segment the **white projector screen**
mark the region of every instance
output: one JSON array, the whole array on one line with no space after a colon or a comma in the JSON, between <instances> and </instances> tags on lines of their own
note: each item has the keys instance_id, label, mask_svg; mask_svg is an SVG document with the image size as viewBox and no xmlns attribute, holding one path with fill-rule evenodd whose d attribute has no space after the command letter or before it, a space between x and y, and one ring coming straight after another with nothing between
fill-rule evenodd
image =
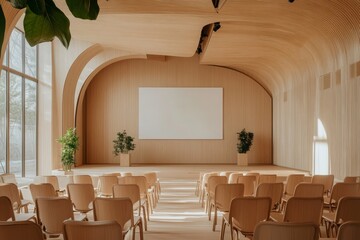
<instances>
[{"instance_id":1,"label":"white projector screen","mask_svg":"<svg viewBox=\"0 0 360 240\"><path fill-rule=\"evenodd\" d=\"M139 90L139 139L223 139L223 88L169 88L141 87Z\"/></svg>"}]
</instances>

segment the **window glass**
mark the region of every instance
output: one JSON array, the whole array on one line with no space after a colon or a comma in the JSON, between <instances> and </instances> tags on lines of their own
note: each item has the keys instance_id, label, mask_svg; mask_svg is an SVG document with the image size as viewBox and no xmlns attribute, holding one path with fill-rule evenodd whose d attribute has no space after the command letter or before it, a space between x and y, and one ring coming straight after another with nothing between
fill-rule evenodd
<instances>
[{"instance_id":1,"label":"window glass","mask_svg":"<svg viewBox=\"0 0 360 240\"><path fill-rule=\"evenodd\" d=\"M10 74L10 83L9 88L10 86L9 92L10 96L9 101L9 134L10 172L15 174L16 176L21 177L22 175L22 78L19 76L14 74Z\"/></svg>"},{"instance_id":2,"label":"window glass","mask_svg":"<svg viewBox=\"0 0 360 240\"><path fill-rule=\"evenodd\" d=\"M25 83L25 177L32 177L36 176L36 147L37 121L37 84L30 80L26 80Z\"/></svg>"},{"instance_id":3,"label":"window glass","mask_svg":"<svg viewBox=\"0 0 360 240\"><path fill-rule=\"evenodd\" d=\"M4 71L1 71L0 80L0 174L6 172L6 71L2 70Z\"/></svg>"},{"instance_id":4,"label":"window glass","mask_svg":"<svg viewBox=\"0 0 360 240\"><path fill-rule=\"evenodd\" d=\"M31 47L25 40L25 74L32 77L36 78L37 76L37 48L35 47Z\"/></svg>"},{"instance_id":5,"label":"window glass","mask_svg":"<svg viewBox=\"0 0 360 240\"><path fill-rule=\"evenodd\" d=\"M22 60L23 52L22 46L23 38L23 33L16 29L14 29L10 37L9 46L9 55L10 65L9 67L20 72L24 71L23 70L23 58Z\"/></svg>"}]
</instances>

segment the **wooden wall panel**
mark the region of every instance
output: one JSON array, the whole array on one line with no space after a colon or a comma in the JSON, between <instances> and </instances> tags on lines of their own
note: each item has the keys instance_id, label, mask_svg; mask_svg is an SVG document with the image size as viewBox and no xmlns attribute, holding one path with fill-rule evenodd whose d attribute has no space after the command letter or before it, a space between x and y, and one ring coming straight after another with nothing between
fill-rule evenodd
<instances>
[{"instance_id":1,"label":"wooden wall panel","mask_svg":"<svg viewBox=\"0 0 360 240\"><path fill-rule=\"evenodd\" d=\"M272 164L272 105L271 98L265 90L256 82L250 78L236 71L217 67L199 65L198 57L188 58L177 58L167 57L165 62L146 60L129 60L115 63L104 69L93 79L88 88L86 94L86 158L86 163L114 163L120 161L112 154L112 141L116 136L116 132L126 129L129 134L135 137L136 148L132 155L132 163L165 163L169 164L182 163L232 164L236 163L236 154L237 132L244 128L253 131L255 135L254 145L249 154L249 161L253 164ZM138 140L138 87L224 87L224 140Z\"/></svg>"}]
</instances>

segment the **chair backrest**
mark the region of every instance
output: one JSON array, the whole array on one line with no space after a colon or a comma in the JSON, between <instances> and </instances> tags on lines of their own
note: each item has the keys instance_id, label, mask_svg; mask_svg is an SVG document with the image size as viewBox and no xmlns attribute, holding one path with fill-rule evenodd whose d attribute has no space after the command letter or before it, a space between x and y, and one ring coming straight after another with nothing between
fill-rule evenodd
<instances>
[{"instance_id":1,"label":"chair backrest","mask_svg":"<svg viewBox=\"0 0 360 240\"><path fill-rule=\"evenodd\" d=\"M6 221L10 220L15 221L15 219L13 207L11 203L11 200L6 196L0 196L0 221Z\"/></svg>"},{"instance_id":2,"label":"chair backrest","mask_svg":"<svg viewBox=\"0 0 360 240\"><path fill-rule=\"evenodd\" d=\"M316 184L320 184L324 185L324 193L328 194L329 193L330 193L333 186L334 179L334 175L314 175L312 178L311 183Z\"/></svg>"},{"instance_id":3,"label":"chair backrest","mask_svg":"<svg viewBox=\"0 0 360 240\"><path fill-rule=\"evenodd\" d=\"M150 186L155 186L157 181L157 176L156 172L147 172L149 173L144 173L144 175L147 181Z\"/></svg>"},{"instance_id":4,"label":"chair backrest","mask_svg":"<svg viewBox=\"0 0 360 240\"><path fill-rule=\"evenodd\" d=\"M224 183L226 184L219 184L216 186L214 199L215 201L216 207L220 210L226 212L230 210L230 207L232 199L239 197L243 197L244 195L244 185L242 184L228 184Z\"/></svg>"},{"instance_id":5,"label":"chair backrest","mask_svg":"<svg viewBox=\"0 0 360 240\"><path fill-rule=\"evenodd\" d=\"M280 205L282 196L283 194L284 184L282 183L262 183L257 187L256 192L256 197L270 197L272 201L271 205L271 209L273 210L277 210Z\"/></svg>"},{"instance_id":6,"label":"chair backrest","mask_svg":"<svg viewBox=\"0 0 360 240\"><path fill-rule=\"evenodd\" d=\"M1 174L0 176L2 183L12 183L17 184L17 182L15 174L9 173L4 173L6 174Z\"/></svg>"},{"instance_id":7,"label":"chair backrest","mask_svg":"<svg viewBox=\"0 0 360 240\"><path fill-rule=\"evenodd\" d=\"M14 210L16 210L21 206L21 202L20 193L16 184L12 183L7 183L3 184L0 184L0 196L7 196L10 200Z\"/></svg>"},{"instance_id":8,"label":"chair backrest","mask_svg":"<svg viewBox=\"0 0 360 240\"><path fill-rule=\"evenodd\" d=\"M73 178L74 183L77 184L93 184L92 181L92 179L90 175L74 175Z\"/></svg>"},{"instance_id":9,"label":"chair backrest","mask_svg":"<svg viewBox=\"0 0 360 240\"><path fill-rule=\"evenodd\" d=\"M123 240L122 231L122 226L114 220L110 220L108 221L97 221L93 222L83 221L64 221L64 240L96 240L100 239L105 240Z\"/></svg>"},{"instance_id":10,"label":"chair backrest","mask_svg":"<svg viewBox=\"0 0 360 240\"><path fill-rule=\"evenodd\" d=\"M233 173L231 173L228 178L228 183L231 184L236 184L237 182L237 180L239 176L243 176L243 173L235 172Z\"/></svg>"},{"instance_id":11,"label":"chair backrest","mask_svg":"<svg viewBox=\"0 0 360 240\"><path fill-rule=\"evenodd\" d=\"M342 197L347 196L359 196L359 187L360 185L356 183L343 183L339 182L334 185L330 196L330 207L335 206L335 208L337 204Z\"/></svg>"},{"instance_id":12,"label":"chair backrest","mask_svg":"<svg viewBox=\"0 0 360 240\"><path fill-rule=\"evenodd\" d=\"M303 183L302 183L299 183L296 187L294 193L294 197L322 197L324 194L324 185L322 184Z\"/></svg>"},{"instance_id":13,"label":"chair backrest","mask_svg":"<svg viewBox=\"0 0 360 240\"><path fill-rule=\"evenodd\" d=\"M44 232L51 234L63 234L63 222L69 219L74 220L73 208L70 199L66 198L55 197L51 198L40 197L36 199L36 211L38 222L41 223Z\"/></svg>"},{"instance_id":14,"label":"chair backrest","mask_svg":"<svg viewBox=\"0 0 360 240\"><path fill-rule=\"evenodd\" d=\"M146 176L124 176L119 179L119 183L122 184L135 184L139 186L140 194L141 197L145 197L147 195L148 189L148 183L146 178L144 177Z\"/></svg>"},{"instance_id":15,"label":"chair backrest","mask_svg":"<svg viewBox=\"0 0 360 240\"><path fill-rule=\"evenodd\" d=\"M56 191L55 190L52 184L48 183L41 183L39 184L30 184L29 186L32 198L34 203L38 197L57 197Z\"/></svg>"},{"instance_id":16,"label":"chair backrest","mask_svg":"<svg viewBox=\"0 0 360 240\"><path fill-rule=\"evenodd\" d=\"M215 189L218 184L226 184L227 182L227 178L224 176L210 176L208 180L207 187L207 192L212 196L214 196L215 192Z\"/></svg>"},{"instance_id":17,"label":"chair backrest","mask_svg":"<svg viewBox=\"0 0 360 240\"><path fill-rule=\"evenodd\" d=\"M339 224L349 221L360 221L360 197L346 196L348 197L342 197L339 201L338 207L335 214L335 221L338 225Z\"/></svg>"},{"instance_id":18,"label":"chair backrest","mask_svg":"<svg viewBox=\"0 0 360 240\"><path fill-rule=\"evenodd\" d=\"M338 233L337 240L358 240L360 236L360 221L348 221L350 222L343 223L340 227Z\"/></svg>"},{"instance_id":19,"label":"chair backrest","mask_svg":"<svg viewBox=\"0 0 360 240\"><path fill-rule=\"evenodd\" d=\"M255 189L257 187L259 183L260 173L256 172L247 172L245 176L255 176L256 178L256 182Z\"/></svg>"},{"instance_id":20,"label":"chair backrest","mask_svg":"<svg viewBox=\"0 0 360 240\"><path fill-rule=\"evenodd\" d=\"M49 183L52 184L55 190L55 191L59 191L60 190L59 183L57 176L51 175L47 175L49 176L43 176L41 177L43 182L45 183Z\"/></svg>"},{"instance_id":21,"label":"chair backrest","mask_svg":"<svg viewBox=\"0 0 360 240\"><path fill-rule=\"evenodd\" d=\"M44 240L43 234L40 227L35 223L31 221L18 221L14 222L0 222L0 233L1 239L12 240L26 239L37 240Z\"/></svg>"},{"instance_id":22,"label":"chair backrest","mask_svg":"<svg viewBox=\"0 0 360 240\"><path fill-rule=\"evenodd\" d=\"M138 185L134 184L118 184L113 186L113 197L116 198L122 198L129 197L133 204L139 202L140 205L140 190Z\"/></svg>"},{"instance_id":23,"label":"chair backrest","mask_svg":"<svg viewBox=\"0 0 360 240\"><path fill-rule=\"evenodd\" d=\"M122 171L121 176L132 176L134 175L130 172L123 172Z\"/></svg>"},{"instance_id":24,"label":"chair backrest","mask_svg":"<svg viewBox=\"0 0 360 240\"><path fill-rule=\"evenodd\" d=\"M253 240L319 240L319 235L318 228L315 224L309 223L285 223L271 222L262 222L257 225L255 229Z\"/></svg>"},{"instance_id":25,"label":"chair backrest","mask_svg":"<svg viewBox=\"0 0 360 240\"><path fill-rule=\"evenodd\" d=\"M346 183L357 183L359 181L359 177L357 176L347 176L345 177L343 182Z\"/></svg>"},{"instance_id":26,"label":"chair backrest","mask_svg":"<svg viewBox=\"0 0 360 240\"><path fill-rule=\"evenodd\" d=\"M74 184L69 184L67 185L67 189L68 195L75 208L77 211L85 213L91 210L92 210L92 202L94 201L95 197L94 189L92 184L78 184L72 183Z\"/></svg>"},{"instance_id":27,"label":"chair backrest","mask_svg":"<svg viewBox=\"0 0 360 240\"><path fill-rule=\"evenodd\" d=\"M212 176L217 176L220 174L217 172L207 172L209 173L204 173L202 177L202 184L201 188L204 189L207 184L208 180L209 177Z\"/></svg>"},{"instance_id":28,"label":"chair backrest","mask_svg":"<svg viewBox=\"0 0 360 240\"><path fill-rule=\"evenodd\" d=\"M296 185L304 181L304 174L292 174L288 175L285 187L285 191L284 193L288 195L293 196L294 194L295 189Z\"/></svg>"},{"instance_id":29,"label":"chair backrest","mask_svg":"<svg viewBox=\"0 0 360 240\"><path fill-rule=\"evenodd\" d=\"M94 201L94 221L111 220L115 220L122 226L124 226L126 222L131 221L131 225L134 226L133 204L130 198L96 198Z\"/></svg>"},{"instance_id":30,"label":"chair backrest","mask_svg":"<svg viewBox=\"0 0 360 240\"><path fill-rule=\"evenodd\" d=\"M322 216L323 206L323 197L312 198L304 197L291 197L288 201L286 205L283 222L287 222L306 223L311 223L315 224L319 227Z\"/></svg>"},{"instance_id":31,"label":"chair backrest","mask_svg":"<svg viewBox=\"0 0 360 240\"><path fill-rule=\"evenodd\" d=\"M275 174L262 174L259 176L259 180L258 185L262 184L263 183L276 183L277 177L277 175Z\"/></svg>"},{"instance_id":32,"label":"chair backrest","mask_svg":"<svg viewBox=\"0 0 360 240\"><path fill-rule=\"evenodd\" d=\"M109 175L102 175L104 176L99 176L99 181L98 192L100 195L107 196L112 196L112 189L113 185L119 184L118 183L118 178L117 176Z\"/></svg>"},{"instance_id":33,"label":"chair backrest","mask_svg":"<svg viewBox=\"0 0 360 240\"><path fill-rule=\"evenodd\" d=\"M101 176L113 176L120 177L121 175L121 173L119 172L115 172L111 173L105 173Z\"/></svg>"},{"instance_id":34,"label":"chair backrest","mask_svg":"<svg viewBox=\"0 0 360 240\"><path fill-rule=\"evenodd\" d=\"M267 197L241 197L239 198L234 198L231 203L229 214L229 220L234 224L238 226L242 233L253 233L255 229L255 226L260 222L269 220L270 211L271 207L271 199Z\"/></svg>"},{"instance_id":35,"label":"chair backrest","mask_svg":"<svg viewBox=\"0 0 360 240\"><path fill-rule=\"evenodd\" d=\"M220 172L219 176L226 176L228 180L230 175L231 174L236 172L233 171L224 171Z\"/></svg>"},{"instance_id":36,"label":"chair backrest","mask_svg":"<svg viewBox=\"0 0 360 240\"><path fill-rule=\"evenodd\" d=\"M255 192L256 182L256 176L248 175L250 176L245 175L247 176L238 176L237 183L241 183L244 184L244 196L253 196Z\"/></svg>"}]
</instances>

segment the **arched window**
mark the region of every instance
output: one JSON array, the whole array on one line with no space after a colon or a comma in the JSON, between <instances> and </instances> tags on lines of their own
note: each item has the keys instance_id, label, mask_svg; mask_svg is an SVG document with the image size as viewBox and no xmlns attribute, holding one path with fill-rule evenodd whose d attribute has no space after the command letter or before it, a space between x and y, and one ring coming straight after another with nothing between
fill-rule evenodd
<instances>
[{"instance_id":1,"label":"arched window","mask_svg":"<svg viewBox=\"0 0 360 240\"><path fill-rule=\"evenodd\" d=\"M327 135L323 124L321 120L319 118L317 121L317 136L314 136L314 146L313 167L313 174L322 175L324 175L329 174L330 170L328 154L328 148Z\"/></svg>"},{"instance_id":2,"label":"arched window","mask_svg":"<svg viewBox=\"0 0 360 240\"><path fill-rule=\"evenodd\" d=\"M31 47L25 40L23 32L15 27L10 37L9 42L4 57L0 78L0 172L13 173L18 177L29 177L36 176L37 172L37 103L38 61L38 51L37 47Z\"/></svg>"}]
</instances>

